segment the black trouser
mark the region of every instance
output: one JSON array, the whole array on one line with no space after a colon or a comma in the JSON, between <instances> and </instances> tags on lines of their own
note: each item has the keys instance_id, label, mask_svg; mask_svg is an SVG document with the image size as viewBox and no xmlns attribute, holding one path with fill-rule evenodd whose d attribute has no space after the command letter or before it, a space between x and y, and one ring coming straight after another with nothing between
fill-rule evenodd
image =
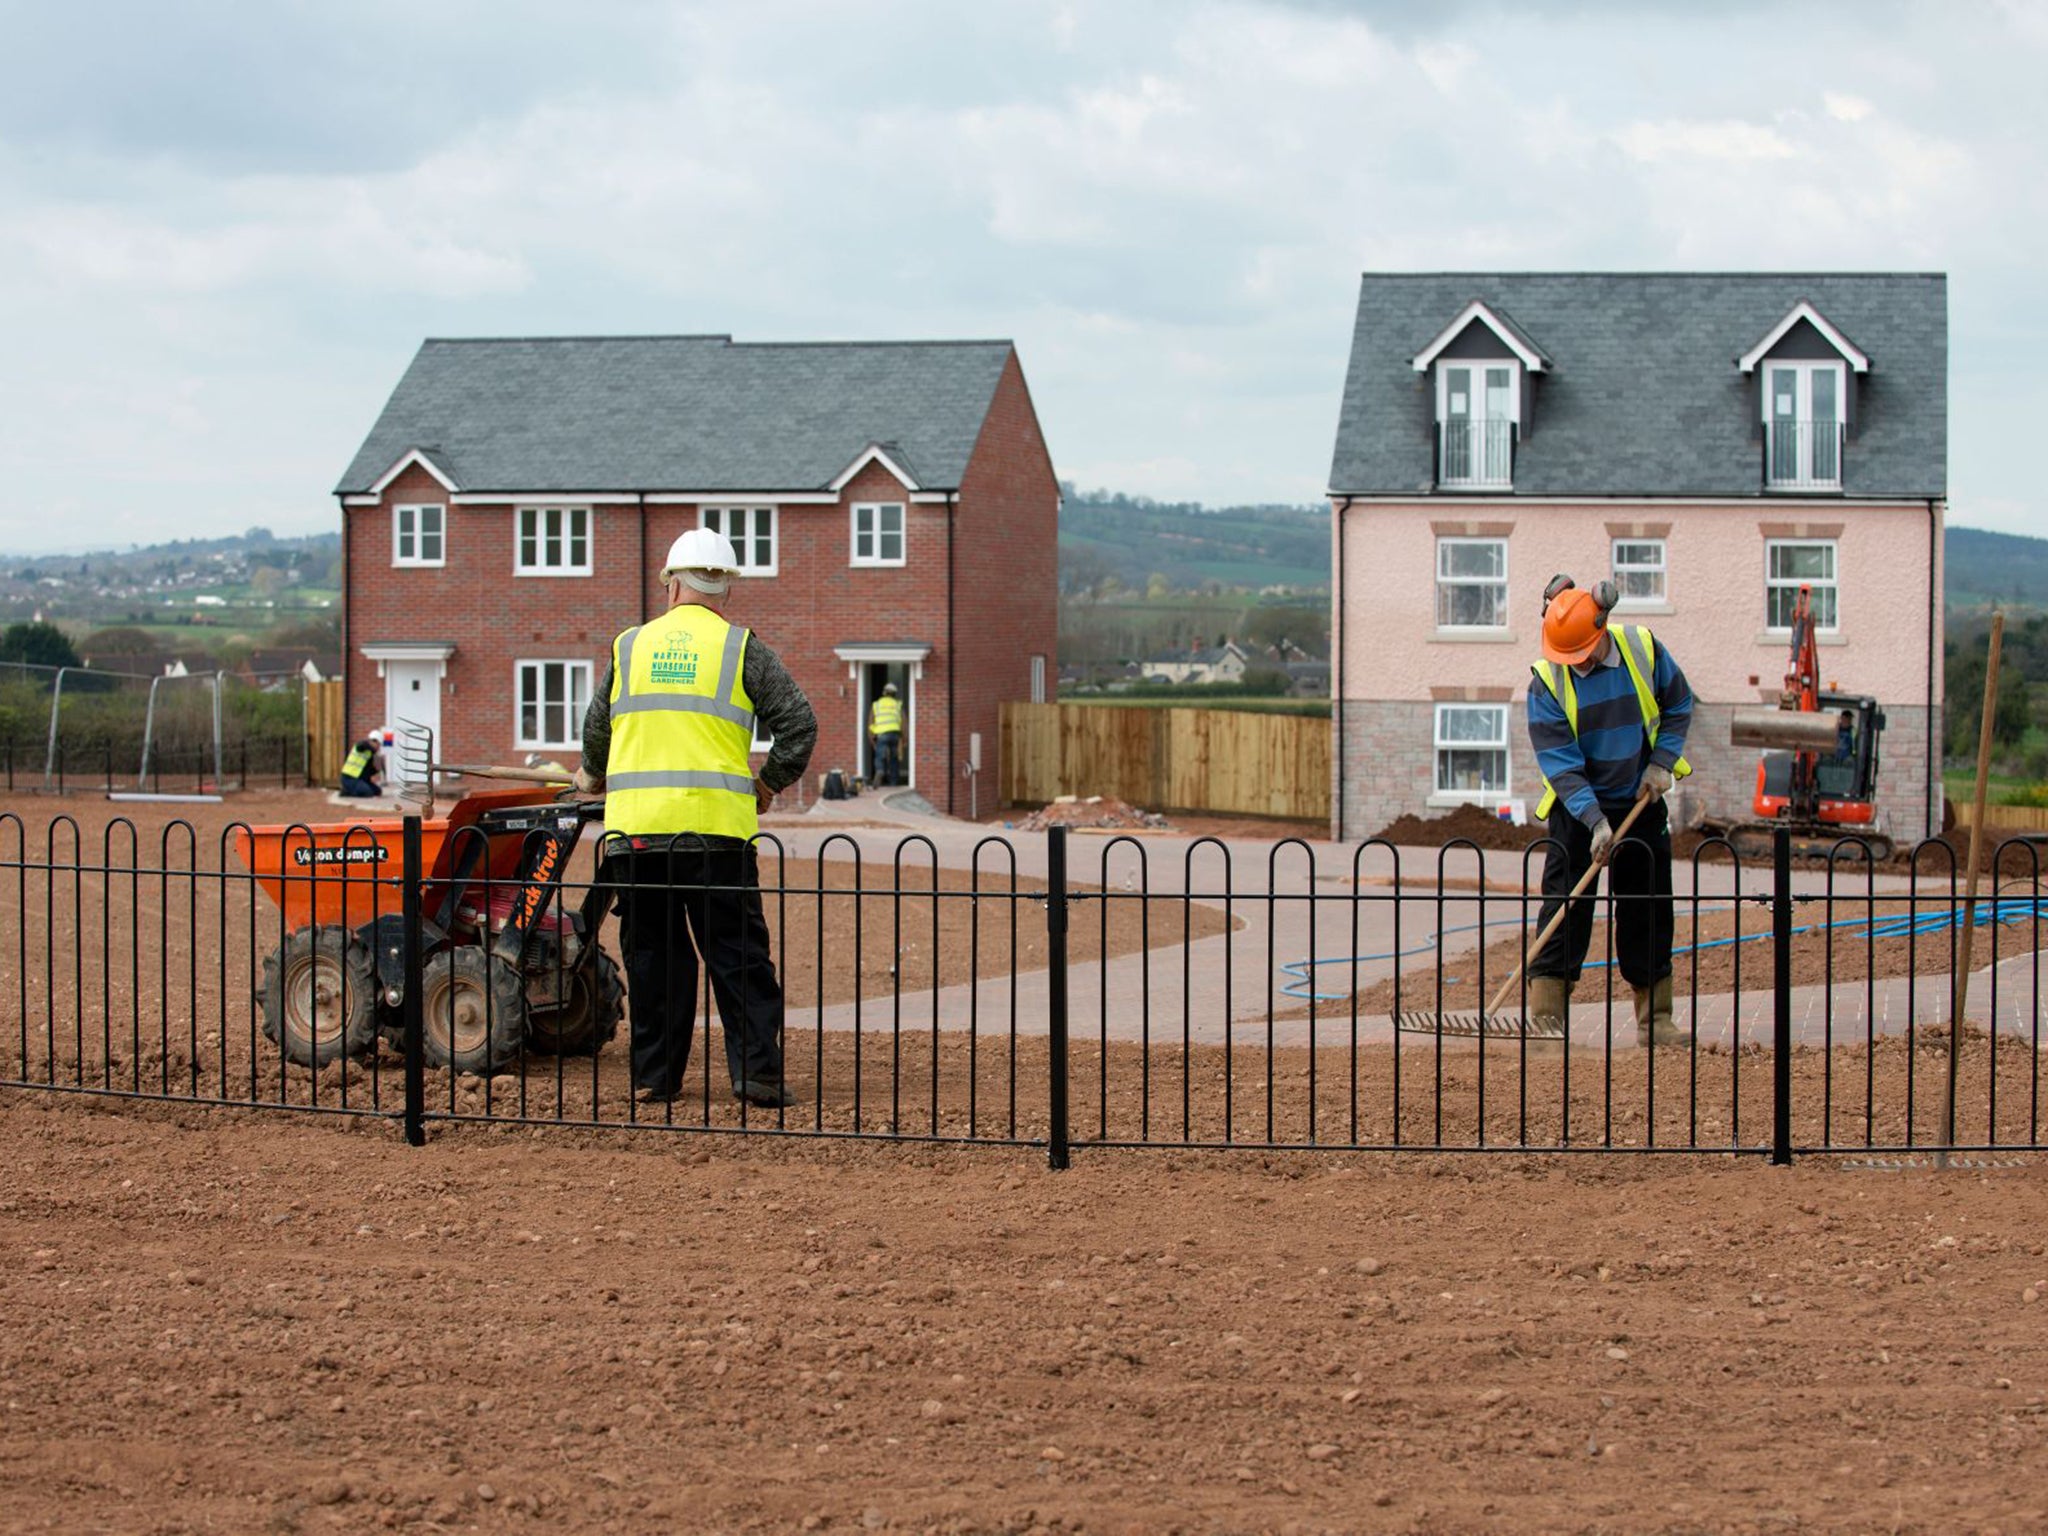
<instances>
[{"instance_id":1,"label":"black trouser","mask_svg":"<svg viewBox=\"0 0 2048 1536\"><path fill-rule=\"evenodd\" d=\"M1647 988L1672 972L1673 917L1671 844L1665 803L1658 799L1645 807L1625 839L1616 843L1609 862L1608 885L1614 897L1614 944L1619 970L1631 987ZM1546 823L1549 839L1542 881L1545 898L1537 925L1540 932L1591 863L1591 831L1558 802ZM1591 892L1572 903L1568 917L1530 962L1529 974L1578 980L1590 941L1598 901ZM1601 807L1610 824L1618 828L1633 803Z\"/></svg>"},{"instance_id":2,"label":"black trouser","mask_svg":"<svg viewBox=\"0 0 2048 1536\"><path fill-rule=\"evenodd\" d=\"M900 779L902 771L900 748L901 731L877 732L873 738L873 783L880 785L893 785Z\"/></svg>"},{"instance_id":3,"label":"black trouser","mask_svg":"<svg viewBox=\"0 0 2048 1536\"><path fill-rule=\"evenodd\" d=\"M730 1083L779 1084L782 1080L783 996L771 957L754 847L734 839L706 839L684 834L669 842L609 850L599 877L616 889L630 1005L634 1088L669 1097L680 1092L691 1050L701 953L722 1022Z\"/></svg>"}]
</instances>

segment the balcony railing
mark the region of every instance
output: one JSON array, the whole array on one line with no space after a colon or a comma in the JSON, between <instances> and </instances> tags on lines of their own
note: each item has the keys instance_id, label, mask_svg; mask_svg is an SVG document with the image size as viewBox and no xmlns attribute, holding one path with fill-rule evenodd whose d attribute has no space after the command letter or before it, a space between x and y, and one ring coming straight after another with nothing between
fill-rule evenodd
<instances>
[{"instance_id":1,"label":"balcony railing","mask_svg":"<svg viewBox=\"0 0 2048 1536\"><path fill-rule=\"evenodd\" d=\"M1512 485L1514 449L1514 422L1502 420L1451 420L1440 423L1438 484L1442 488L1471 489L1508 488Z\"/></svg>"},{"instance_id":2,"label":"balcony railing","mask_svg":"<svg viewBox=\"0 0 2048 1536\"><path fill-rule=\"evenodd\" d=\"M1768 489L1787 490L1840 490L1844 428L1841 422L1793 420L1770 421L1767 431L1765 478Z\"/></svg>"}]
</instances>

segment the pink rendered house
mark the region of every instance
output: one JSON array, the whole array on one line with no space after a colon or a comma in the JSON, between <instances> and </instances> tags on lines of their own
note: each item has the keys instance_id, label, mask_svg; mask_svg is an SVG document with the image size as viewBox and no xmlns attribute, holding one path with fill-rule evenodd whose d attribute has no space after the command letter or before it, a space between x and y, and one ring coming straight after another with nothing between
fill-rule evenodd
<instances>
[{"instance_id":1,"label":"pink rendered house","mask_svg":"<svg viewBox=\"0 0 2048 1536\"><path fill-rule=\"evenodd\" d=\"M1729 745L1730 712L1776 699L1787 661L1790 607L1802 583L1814 589L1826 686L1876 695L1886 714L1878 804L1886 831L1908 840L1940 828L1941 545L1946 506L1947 288L1943 274L1437 274L1364 276L1330 482L1334 537L1333 834L1365 838L1397 815L1466 803L1533 810L1540 793L1522 706L1538 646L1542 588L1554 572L1615 580L1624 597L1616 619L1647 624L1684 667L1698 703L1687 752L1696 769L1676 804L1680 816L1747 814L1758 755Z\"/></svg>"}]
</instances>

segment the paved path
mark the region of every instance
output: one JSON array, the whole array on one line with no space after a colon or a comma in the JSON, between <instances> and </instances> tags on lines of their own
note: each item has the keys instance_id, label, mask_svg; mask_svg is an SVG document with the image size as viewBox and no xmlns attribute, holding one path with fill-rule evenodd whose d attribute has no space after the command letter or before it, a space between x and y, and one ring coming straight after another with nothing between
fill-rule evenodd
<instances>
[{"instance_id":1,"label":"paved path","mask_svg":"<svg viewBox=\"0 0 2048 1536\"><path fill-rule=\"evenodd\" d=\"M1351 848L1327 843L1075 831L1069 837L1069 882L1101 889L1072 904L1074 925L1101 921L1102 904L1140 895L1185 897L1230 915L1233 933L1070 968L1070 1033L1077 1040L1219 1043L1228 1036L1242 1043L1349 1044L1353 1021L1343 1005L1320 1005L1311 1020L1302 977L1313 974L1324 993L1360 990L1435 951L1451 962L1472 957L1482 913L1476 887L1483 868L1487 930L1497 936L1536 910L1522 899L1526 860L1521 852L1376 848L1355 859ZM805 862L821 856L887 864L901 852L905 869L970 869L977 855L992 884L1007 881L1008 854L988 839L1007 840L1022 876L1045 877L1047 837L934 816L913 791L816 804L804 815L771 815L763 828L783 845L791 883L802 883ZM1948 1021L1950 981L1943 971L1916 978L1794 989L1793 1034L1802 1045L1846 1044ZM1006 973L928 990L814 1010L790 1009L792 1026L888 1031L946 1029L1005 1035L1011 1028L1011 981ZM1696 1026L1703 1044L1769 1043L1773 1025L1767 945L1759 942L1756 991L1679 1000L1678 1022ZM2040 1043L2048 1034L2048 955L2027 953L2001 961L1996 1008L1998 1027ZM1619 986L1613 1002L1582 1002L1571 1010L1574 1046L1626 1048L1635 1043L1628 993ZM1014 1018L1019 1035L1045 1034L1050 1004L1049 976L1043 969L1016 976ZM1709 864L1698 870L1701 902L1722 903L1736 892L1734 868ZM1967 1019L1988 1025L1994 1007L1988 966L1973 973ZM1392 1020L1382 1014L1357 1020L1360 1041L1391 1041ZM1825 871L1794 872L1794 896L1820 897L1828 888ZM1769 871L1744 871L1744 896L1768 895ZM1906 894L1908 881L1885 875L1875 883L1881 897ZM1674 873L1681 902L1691 900L1693 870L1682 863ZM1415 893L1434 889L1439 868L1448 882L1438 901ZM1043 921L1041 905L1030 902L1019 923ZM1435 1036L1410 1034L1403 1039L1434 1048ZM1802 922L1825 908L1802 902ZM1394 900L1396 864L1406 900ZM1943 882L1922 886L1929 896L1945 893ZM1531 859L1526 872L1532 885L1541 860Z\"/></svg>"}]
</instances>

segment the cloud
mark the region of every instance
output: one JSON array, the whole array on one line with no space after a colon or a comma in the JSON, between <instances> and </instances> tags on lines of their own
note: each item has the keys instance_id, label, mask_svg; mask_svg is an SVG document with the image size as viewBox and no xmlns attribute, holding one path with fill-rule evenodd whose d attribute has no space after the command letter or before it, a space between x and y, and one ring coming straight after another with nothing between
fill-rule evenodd
<instances>
[{"instance_id":1,"label":"cloud","mask_svg":"<svg viewBox=\"0 0 2048 1536\"><path fill-rule=\"evenodd\" d=\"M1989 11L1966 33L1933 9L1742 5L1704 25L1682 4L1285 4L1256 0L999 0L948 9L906 0L556 6L521 0L248 9L222 0L70 8L0 0L12 89L0 102L0 312L13 366L0 374L0 457L15 474L0 547L45 534L45 509L194 528L331 519L325 494L423 334L711 330L753 337L1014 336L1062 474L1161 496L1309 500L1323 488L1360 268L1929 267L1954 271L1957 508L2025 500L2018 461L1993 445L2024 435L2042 406L2032 380L2032 271L2048 209L2039 161L2048 115L2034 86L2048 43L2026 7Z\"/></svg>"}]
</instances>

